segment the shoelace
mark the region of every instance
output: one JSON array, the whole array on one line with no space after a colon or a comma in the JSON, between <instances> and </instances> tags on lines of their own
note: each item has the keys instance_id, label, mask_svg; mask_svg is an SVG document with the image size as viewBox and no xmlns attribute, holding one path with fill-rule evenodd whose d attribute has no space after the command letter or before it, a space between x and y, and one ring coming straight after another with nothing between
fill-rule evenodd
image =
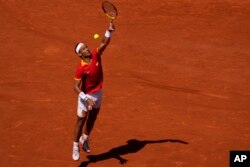
<instances>
[{"instance_id":1,"label":"shoelace","mask_svg":"<svg viewBox=\"0 0 250 167\"><path fill-rule=\"evenodd\" d=\"M75 147L73 147L73 152L79 152L79 148Z\"/></svg>"}]
</instances>

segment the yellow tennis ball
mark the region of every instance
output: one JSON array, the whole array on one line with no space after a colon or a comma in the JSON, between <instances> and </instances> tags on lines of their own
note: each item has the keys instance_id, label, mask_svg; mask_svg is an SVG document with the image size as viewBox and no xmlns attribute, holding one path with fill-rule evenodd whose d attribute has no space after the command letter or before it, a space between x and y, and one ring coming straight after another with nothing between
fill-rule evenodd
<instances>
[{"instance_id":1,"label":"yellow tennis ball","mask_svg":"<svg viewBox=\"0 0 250 167\"><path fill-rule=\"evenodd\" d=\"M96 39L100 38L99 37L99 34L94 34L93 38Z\"/></svg>"}]
</instances>

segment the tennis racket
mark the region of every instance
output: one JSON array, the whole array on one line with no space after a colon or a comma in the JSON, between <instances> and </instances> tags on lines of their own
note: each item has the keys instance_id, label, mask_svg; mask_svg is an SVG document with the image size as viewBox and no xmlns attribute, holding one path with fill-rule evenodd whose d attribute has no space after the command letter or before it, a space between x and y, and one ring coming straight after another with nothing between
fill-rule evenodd
<instances>
[{"instance_id":1,"label":"tennis racket","mask_svg":"<svg viewBox=\"0 0 250 167\"><path fill-rule=\"evenodd\" d=\"M118 13L116 8L112 3L107 1L103 1L102 4L102 8L106 16L109 18L110 22L111 22L117 17Z\"/></svg>"}]
</instances>

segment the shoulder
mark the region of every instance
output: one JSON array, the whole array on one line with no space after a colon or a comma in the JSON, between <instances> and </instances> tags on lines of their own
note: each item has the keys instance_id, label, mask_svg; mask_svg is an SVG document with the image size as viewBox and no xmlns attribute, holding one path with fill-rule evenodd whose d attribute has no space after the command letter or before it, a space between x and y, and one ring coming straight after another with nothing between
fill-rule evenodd
<instances>
[{"instance_id":1,"label":"shoulder","mask_svg":"<svg viewBox=\"0 0 250 167\"><path fill-rule=\"evenodd\" d=\"M101 55L99 51L99 48L95 48L92 52L92 56L100 56Z\"/></svg>"},{"instance_id":2,"label":"shoulder","mask_svg":"<svg viewBox=\"0 0 250 167\"><path fill-rule=\"evenodd\" d=\"M87 65L87 63L84 63L81 59L81 61L77 66L75 73L75 80L81 80L81 77L85 74Z\"/></svg>"},{"instance_id":3,"label":"shoulder","mask_svg":"<svg viewBox=\"0 0 250 167\"><path fill-rule=\"evenodd\" d=\"M79 71L84 71L84 68L85 70L88 64L82 60L78 63L77 68L76 70Z\"/></svg>"}]
</instances>

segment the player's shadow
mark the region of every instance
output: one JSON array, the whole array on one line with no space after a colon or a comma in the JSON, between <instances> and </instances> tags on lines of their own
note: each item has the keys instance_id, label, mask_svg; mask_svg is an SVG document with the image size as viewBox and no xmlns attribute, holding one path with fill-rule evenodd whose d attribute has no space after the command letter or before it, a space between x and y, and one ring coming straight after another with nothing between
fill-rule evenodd
<instances>
[{"instance_id":1,"label":"player's shadow","mask_svg":"<svg viewBox=\"0 0 250 167\"><path fill-rule=\"evenodd\" d=\"M113 158L119 160L120 164L125 164L128 160L120 156L123 155L131 153L136 153L148 144L153 144L169 142L174 143L184 144L188 144L190 143L181 140L173 139L155 140L142 140L142 141L135 139L131 139L127 141L127 144L123 145L113 148L107 152L95 155L89 155L87 156L88 160L81 163L79 167L85 167L89 164L92 163L96 163L96 162L105 160Z\"/></svg>"}]
</instances>

